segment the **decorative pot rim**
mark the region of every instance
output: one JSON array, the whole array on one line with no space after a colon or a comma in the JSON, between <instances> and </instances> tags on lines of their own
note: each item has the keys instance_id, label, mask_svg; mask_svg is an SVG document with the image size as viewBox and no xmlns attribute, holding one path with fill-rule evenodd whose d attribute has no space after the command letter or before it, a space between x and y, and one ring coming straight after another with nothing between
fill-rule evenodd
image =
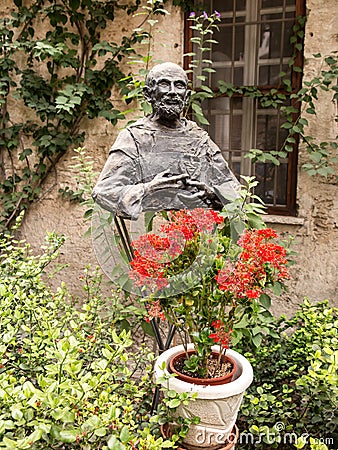
<instances>
[{"instance_id":1,"label":"decorative pot rim","mask_svg":"<svg viewBox=\"0 0 338 450\"><path fill-rule=\"evenodd\" d=\"M231 382L234 375L236 371L236 360L227 354L223 355L222 358L226 359L231 363L233 367L231 371L225 375L220 377L208 378L204 378L192 377L176 370L174 366L174 360L182 355L186 357L185 351L173 355L169 362L169 370L171 373L175 373L179 380L200 385L216 385L223 384ZM196 352L193 350L188 350L188 354L193 354ZM217 355L220 353L213 351L212 354Z\"/></svg>"},{"instance_id":2,"label":"decorative pot rim","mask_svg":"<svg viewBox=\"0 0 338 450\"><path fill-rule=\"evenodd\" d=\"M221 399L242 393L249 387L253 380L253 370L249 361L241 354L229 348L226 353L236 361L236 371L232 381L229 383L221 385L208 385L204 386L186 382L178 379L177 377L173 377L163 383L166 388L169 382L169 388L179 393L187 392L194 393L198 393L198 398L203 399ZM155 378L157 379L163 376L163 372L169 376L168 365L168 361L175 355L183 351L184 349L183 345L178 345L167 350L160 355L155 362L154 373ZM220 346L213 346L211 350L220 351ZM193 349L193 345L189 344L187 349ZM161 368L164 362L166 366L164 370Z\"/></svg>"}]
</instances>

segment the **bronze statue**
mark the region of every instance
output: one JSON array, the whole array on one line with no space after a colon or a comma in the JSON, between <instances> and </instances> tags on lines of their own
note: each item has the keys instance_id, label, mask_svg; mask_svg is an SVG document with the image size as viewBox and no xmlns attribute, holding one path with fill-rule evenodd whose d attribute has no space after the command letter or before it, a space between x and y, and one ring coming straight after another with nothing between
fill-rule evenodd
<instances>
[{"instance_id":1,"label":"bronze statue","mask_svg":"<svg viewBox=\"0 0 338 450\"><path fill-rule=\"evenodd\" d=\"M137 121L121 131L110 151L109 156L93 192L93 198L103 208L124 218L137 220L141 212L201 207L219 209L232 198L238 196L239 183L230 170L219 149L206 132L194 122L180 117L189 96L187 75L181 67L172 63L164 63L155 66L148 74L143 96L152 104L152 114Z\"/></svg>"}]
</instances>

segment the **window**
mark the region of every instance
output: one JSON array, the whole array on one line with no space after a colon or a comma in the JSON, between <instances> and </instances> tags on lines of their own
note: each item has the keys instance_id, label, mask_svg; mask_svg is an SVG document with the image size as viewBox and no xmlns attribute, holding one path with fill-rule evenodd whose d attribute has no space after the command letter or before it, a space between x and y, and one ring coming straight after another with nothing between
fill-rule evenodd
<instances>
[{"instance_id":1,"label":"window","mask_svg":"<svg viewBox=\"0 0 338 450\"><path fill-rule=\"evenodd\" d=\"M219 44L212 44L210 58L213 62L214 73L210 73L208 85L216 91L219 80L238 86L256 86L263 92L273 88L287 95L286 105L292 103L279 76L280 72L285 72L294 92L301 88L301 73L290 69L289 61L294 52L292 41L293 29L297 16L305 16L305 0L213 0L202 3L206 11L218 11L221 15L219 30L214 33L213 37ZM222 96L205 101L202 106L205 114L210 124L207 128L212 138L218 145L233 171L237 175L254 175L260 183L256 191L268 207L268 213L295 215L296 209L297 141L293 152L280 161L280 166L268 163L260 163L252 164L251 160L243 156L251 149L272 150L280 150L288 133L281 125L284 120L280 110L273 108L262 107L257 99L237 94L230 97ZM191 29L187 26L186 52L198 51L189 47ZM302 54L298 54L294 65L302 68ZM194 85L198 88L198 73L194 73Z\"/></svg>"}]
</instances>

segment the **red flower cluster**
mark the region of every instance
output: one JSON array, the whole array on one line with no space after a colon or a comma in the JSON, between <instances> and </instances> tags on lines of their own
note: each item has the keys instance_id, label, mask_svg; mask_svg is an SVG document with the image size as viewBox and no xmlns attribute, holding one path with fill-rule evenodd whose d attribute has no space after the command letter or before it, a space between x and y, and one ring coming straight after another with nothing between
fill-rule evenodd
<instances>
[{"instance_id":1,"label":"red flower cluster","mask_svg":"<svg viewBox=\"0 0 338 450\"><path fill-rule=\"evenodd\" d=\"M192 210L186 210L174 211L171 213L170 222L161 226L161 231L168 233L174 231L174 230L182 232L186 240L192 240L199 232L206 232L210 233L214 231L216 225L224 222L224 220L221 215L214 211L201 208L196 208Z\"/></svg>"},{"instance_id":2,"label":"red flower cluster","mask_svg":"<svg viewBox=\"0 0 338 450\"><path fill-rule=\"evenodd\" d=\"M134 257L131 263L132 270L130 271L129 276L134 282L136 286L143 287L147 287L152 292L156 292L168 286L169 282L167 275L169 269L175 267L175 259L182 255L187 246L195 241L201 232L205 232L210 233L214 231L217 225L223 222L223 217L216 212L200 208L192 210L187 210L173 211L169 213L169 220L159 228L164 237L150 232L141 236L136 240L132 242L134 253ZM160 304L152 302L154 309L148 309L150 317L160 317Z\"/></svg>"},{"instance_id":3,"label":"red flower cluster","mask_svg":"<svg viewBox=\"0 0 338 450\"><path fill-rule=\"evenodd\" d=\"M161 305L159 300L155 300L149 305L147 305L147 308L148 316L145 320L148 322L153 319L153 318L158 317L163 321L165 320L165 316L163 311L162 310Z\"/></svg>"},{"instance_id":4,"label":"red flower cluster","mask_svg":"<svg viewBox=\"0 0 338 450\"><path fill-rule=\"evenodd\" d=\"M129 276L135 282L137 286L148 286L152 291L162 289L168 285L168 281L165 276L166 270L174 261L178 257L183 253L186 244L193 240L200 232L212 232L216 225L223 222L223 217L213 211L200 208L192 210L183 210L171 212L169 221L160 227L160 232L164 233L165 237L152 233L148 233L142 236L137 240L133 241L132 245L134 249L134 258L131 263L132 270L130 272Z\"/></svg>"},{"instance_id":5,"label":"red flower cluster","mask_svg":"<svg viewBox=\"0 0 338 450\"><path fill-rule=\"evenodd\" d=\"M166 286L167 286L168 282L165 276L164 271L164 267L160 264L152 260L149 260L141 255L135 252L135 256L131 263L132 270L129 273L129 277L134 281L136 286L142 287L145 286L149 287L152 291L155 289L161 289Z\"/></svg>"},{"instance_id":6,"label":"red flower cluster","mask_svg":"<svg viewBox=\"0 0 338 450\"><path fill-rule=\"evenodd\" d=\"M168 236L162 237L152 233L141 236L138 240L132 243L134 250L135 257L142 257L142 258L159 264L163 264L171 261L181 254L185 246L185 239L182 233L174 230L169 232Z\"/></svg>"},{"instance_id":7,"label":"red flower cluster","mask_svg":"<svg viewBox=\"0 0 338 450\"><path fill-rule=\"evenodd\" d=\"M236 263L232 264L230 263L219 272L216 278L221 290L229 292L235 298L239 299L244 298L248 298L252 299L257 298L262 294L265 287L269 284L289 278L286 266L288 262L286 258L286 250L285 248L270 241L278 236L273 229L262 229L260 230L246 230L238 241L238 245L243 248Z\"/></svg>"},{"instance_id":8,"label":"red flower cluster","mask_svg":"<svg viewBox=\"0 0 338 450\"><path fill-rule=\"evenodd\" d=\"M219 344L222 348L222 350L227 349L228 349L231 341L231 334L233 330L226 331L225 326L220 320L217 320L212 323L212 325L215 329L215 332L210 334L209 337L211 339L217 344Z\"/></svg>"}]
</instances>

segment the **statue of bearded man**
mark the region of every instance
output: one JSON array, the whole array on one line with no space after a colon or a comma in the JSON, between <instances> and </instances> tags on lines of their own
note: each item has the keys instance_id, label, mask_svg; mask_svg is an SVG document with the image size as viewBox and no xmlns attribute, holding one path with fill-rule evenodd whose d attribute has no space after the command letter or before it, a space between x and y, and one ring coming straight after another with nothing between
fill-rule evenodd
<instances>
[{"instance_id":1,"label":"statue of bearded man","mask_svg":"<svg viewBox=\"0 0 338 450\"><path fill-rule=\"evenodd\" d=\"M198 207L210 208L220 210L225 203L238 196L239 183L230 170L217 145L211 140L206 131L202 129L194 122L180 117L190 94L187 75L181 67L172 63L164 63L155 66L148 74L144 89L144 97L152 106L152 113L121 131L112 147L108 158L93 192L93 198L103 208L114 213L119 217L136 220L142 212L149 211L192 209Z\"/></svg>"}]
</instances>

